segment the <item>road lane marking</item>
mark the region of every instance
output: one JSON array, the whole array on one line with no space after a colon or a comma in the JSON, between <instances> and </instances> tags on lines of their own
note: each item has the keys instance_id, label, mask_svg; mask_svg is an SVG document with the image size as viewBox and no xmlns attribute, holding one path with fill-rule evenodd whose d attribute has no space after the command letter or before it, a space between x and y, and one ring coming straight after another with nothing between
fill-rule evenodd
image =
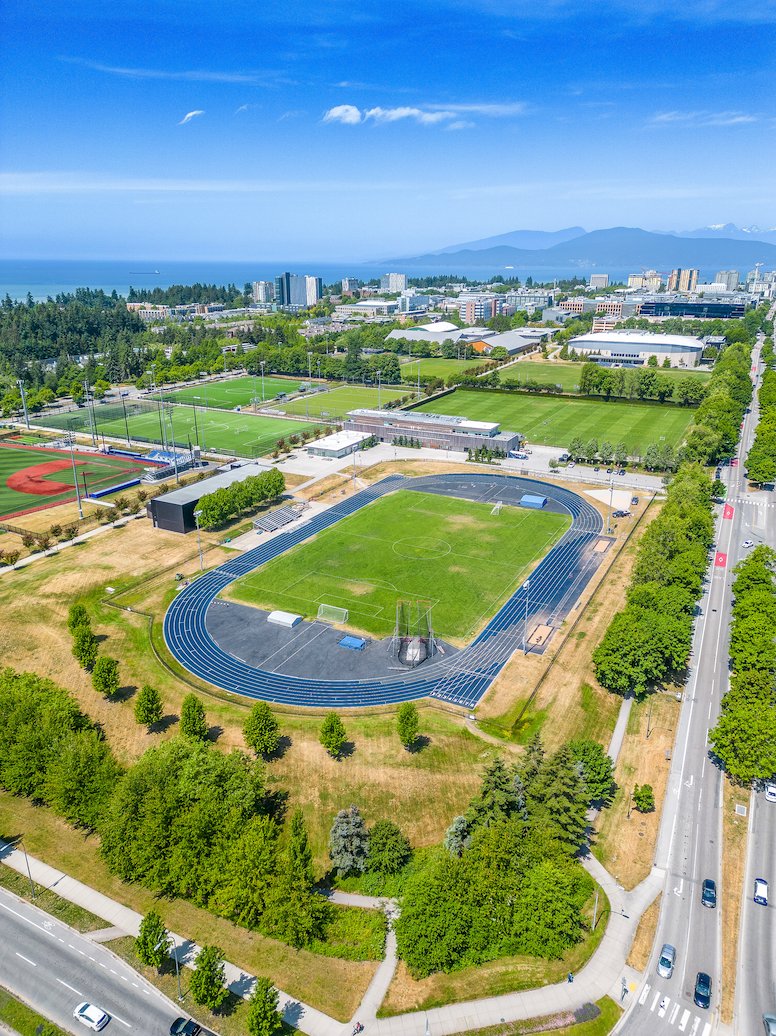
<instances>
[{"instance_id":1,"label":"road lane marking","mask_svg":"<svg viewBox=\"0 0 776 1036\"><path fill-rule=\"evenodd\" d=\"M679 1024L679 1030L683 1032L686 1028L690 1015L690 1010L685 1009L682 1015L681 1020Z\"/></svg>"},{"instance_id":2,"label":"road lane marking","mask_svg":"<svg viewBox=\"0 0 776 1036\"><path fill-rule=\"evenodd\" d=\"M132 1028L132 1025L128 1022L124 1020L114 1013L111 1013L111 1017L122 1024L128 1028Z\"/></svg>"},{"instance_id":3,"label":"road lane marking","mask_svg":"<svg viewBox=\"0 0 776 1036\"><path fill-rule=\"evenodd\" d=\"M17 951L15 951L15 955L29 964L34 967L38 967L36 963Z\"/></svg>"},{"instance_id":4,"label":"road lane marking","mask_svg":"<svg viewBox=\"0 0 776 1036\"><path fill-rule=\"evenodd\" d=\"M69 984L58 978L55 980L79 996L85 995L80 991L69 985Z\"/></svg>"},{"instance_id":5,"label":"road lane marking","mask_svg":"<svg viewBox=\"0 0 776 1036\"><path fill-rule=\"evenodd\" d=\"M8 912L48 935L54 937L52 933L48 931L42 926L14 910L0 901L0 906Z\"/></svg>"}]
</instances>

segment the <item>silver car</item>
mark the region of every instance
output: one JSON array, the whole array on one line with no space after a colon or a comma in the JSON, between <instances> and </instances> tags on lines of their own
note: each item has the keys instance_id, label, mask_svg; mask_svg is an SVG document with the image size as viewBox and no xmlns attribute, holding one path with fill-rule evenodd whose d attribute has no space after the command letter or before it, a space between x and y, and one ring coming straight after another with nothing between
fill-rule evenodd
<instances>
[{"instance_id":1,"label":"silver car","mask_svg":"<svg viewBox=\"0 0 776 1036\"><path fill-rule=\"evenodd\" d=\"M673 972L676 955L676 950L674 946L670 944L664 944L661 951L657 964L657 972L659 976L666 979L670 979Z\"/></svg>"},{"instance_id":2,"label":"silver car","mask_svg":"<svg viewBox=\"0 0 776 1036\"><path fill-rule=\"evenodd\" d=\"M776 1036L776 1014L772 1013L767 1013L763 1015L763 1020L766 1036Z\"/></svg>"}]
</instances>

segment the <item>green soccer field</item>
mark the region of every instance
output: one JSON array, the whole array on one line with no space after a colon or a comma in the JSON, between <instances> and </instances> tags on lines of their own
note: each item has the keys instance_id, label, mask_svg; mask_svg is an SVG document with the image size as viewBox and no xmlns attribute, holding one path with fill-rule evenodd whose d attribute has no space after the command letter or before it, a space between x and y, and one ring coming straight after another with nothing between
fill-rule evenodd
<instances>
[{"instance_id":1,"label":"green soccer field","mask_svg":"<svg viewBox=\"0 0 776 1036\"><path fill-rule=\"evenodd\" d=\"M465 370L479 367L490 364L487 358L478 356L468 360L461 360L438 358L425 358L419 361L413 361L402 364L401 371L403 382L411 383L417 379L419 362L421 378L428 377L437 377L445 379L454 374L458 374Z\"/></svg>"},{"instance_id":2,"label":"green soccer field","mask_svg":"<svg viewBox=\"0 0 776 1036\"><path fill-rule=\"evenodd\" d=\"M0 517L6 518L61 503L75 498L72 458L69 452L12 445L0 445ZM75 458L80 490L84 496L98 489L104 489L144 475L144 467L125 458L114 458L75 452Z\"/></svg>"},{"instance_id":3,"label":"green soccer field","mask_svg":"<svg viewBox=\"0 0 776 1036\"><path fill-rule=\"evenodd\" d=\"M592 438L617 444L624 441L629 453L643 452L650 443L678 445L683 438L695 412L690 408L597 400L534 396L518 393L460 390L421 406L421 411L464 416L472 420L501 422L502 430L518 432L526 436L528 443L566 448L574 437L579 436L585 442Z\"/></svg>"},{"instance_id":4,"label":"green soccer field","mask_svg":"<svg viewBox=\"0 0 776 1036\"><path fill-rule=\"evenodd\" d=\"M199 444L202 449L248 458L260 456L272 451L277 441L312 426L304 422L229 411L206 410L192 406L167 404L164 409L165 432L168 443L174 442L181 448ZM161 444L163 440L160 408L144 400L142 412L134 412L137 407L128 405L126 422L121 407L115 404L94 408L98 433L127 441L127 433L132 441ZM37 422L42 426L72 430L88 434L90 429L88 410L84 408L67 413L42 417Z\"/></svg>"},{"instance_id":5,"label":"green soccer field","mask_svg":"<svg viewBox=\"0 0 776 1036\"><path fill-rule=\"evenodd\" d=\"M503 506L499 515L491 515L492 505L409 491L398 491L373 503L229 586L228 598L264 608L287 610L315 619L320 603L349 609L348 626L379 637L393 634L397 600L427 599L433 603L433 624L436 635L458 643L469 640L518 586L529 565L548 551L570 525L570 518L560 514Z\"/></svg>"},{"instance_id":6,"label":"green soccer field","mask_svg":"<svg viewBox=\"0 0 776 1036\"><path fill-rule=\"evenodd\" d=\"M521 382L530 379L543 384L560 384L565 392L577 392L583 366L580 362L525 360L503 369L500 373L501 381L519 380ZM693 378L705 383L710 376L709 372L659 368L657 373L669 375L677 380Z\"/></svg>"},{"instance_id":7,"label":"green soccer field","mask_svg":"<svg viewBox=\"0 0 776 1036\"><path fill-rule=\"evenodd\" d=\"M410 394L408 387L384 386L380 389L357 386L342 386L325 392L315 393L287 402L280 401L275 408L286 413L316 420L343 420L350 410L362 408L377 408L378 402L383 406L388 402Z\"/></svg>"},{"instance_id":8,"label":"green soccer field","mask_svg":"<svg viewBox=\"0 0 776 1036\"><path fill-rule=\"evenodd\" d=\"M202 382L186 388L164 394L164 399L180 403L189 403L221 409L232 409L237 406L249 406L255 398L262 400L262 382L261 375L241 377L219 382ZM303 381L299 377L283 378L266 375L263 380L263 399L268 402L274 399L281 392L292 393L298 391Z\"/></svg>"}]
</instances>

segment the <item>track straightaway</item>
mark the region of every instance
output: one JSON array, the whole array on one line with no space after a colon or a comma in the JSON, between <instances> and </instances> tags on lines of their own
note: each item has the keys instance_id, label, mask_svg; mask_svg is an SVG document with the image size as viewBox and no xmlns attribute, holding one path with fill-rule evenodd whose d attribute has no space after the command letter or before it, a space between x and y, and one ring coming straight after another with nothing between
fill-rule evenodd
<instances>
[{"instance_id":1,"label":"track straightaway","mask_svg":"<svg viewBox=\"0 0 776 1036\"><path fill-rule=\"evenodd\" d=\"M164 638L171 653L188 671L214 686L246 697L297 706L322 707L357 707L388 704L430 696L473 708L515 651L523 646L527 595L528 599L528 627L551 620L556 624L570 611L600 560L591 548L602 532L602 516L589 502L568 489L532 479L485 473L467 473L409 477L393 474L293 529L201 576L177 595L164 618ZM438 661L404 673L367 680L332 680L295 677L254 667L223 650L206 629L206 613L224 587L390 492L401 489L432 492L486 502L538 491L572 519L571 526L530 575L530 590L522 583L470 644L447 661Z\"/></svg>"}]
</instances>

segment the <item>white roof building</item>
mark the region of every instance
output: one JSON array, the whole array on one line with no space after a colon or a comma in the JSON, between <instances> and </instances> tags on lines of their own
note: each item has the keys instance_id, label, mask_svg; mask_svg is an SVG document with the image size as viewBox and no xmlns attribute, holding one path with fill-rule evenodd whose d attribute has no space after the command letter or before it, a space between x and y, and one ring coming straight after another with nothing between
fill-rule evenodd
<instances>
[{"instance_id":1,"label":"white roof building","mask_svg":"<svg viewBox=\"0 0 776 1036\"><path fill-rule=\"evenodd\" d=\"M569 352L596 357L603 365L630 366L643 366L653 355L661 364L667 356L672 367L695 367L703 353L704 343L696 337L679 335L657 334L636 330L625 330L613 331L605 330L600 332L583 334L570 340L568 346Z\"/></svg>"}]
</instances>

